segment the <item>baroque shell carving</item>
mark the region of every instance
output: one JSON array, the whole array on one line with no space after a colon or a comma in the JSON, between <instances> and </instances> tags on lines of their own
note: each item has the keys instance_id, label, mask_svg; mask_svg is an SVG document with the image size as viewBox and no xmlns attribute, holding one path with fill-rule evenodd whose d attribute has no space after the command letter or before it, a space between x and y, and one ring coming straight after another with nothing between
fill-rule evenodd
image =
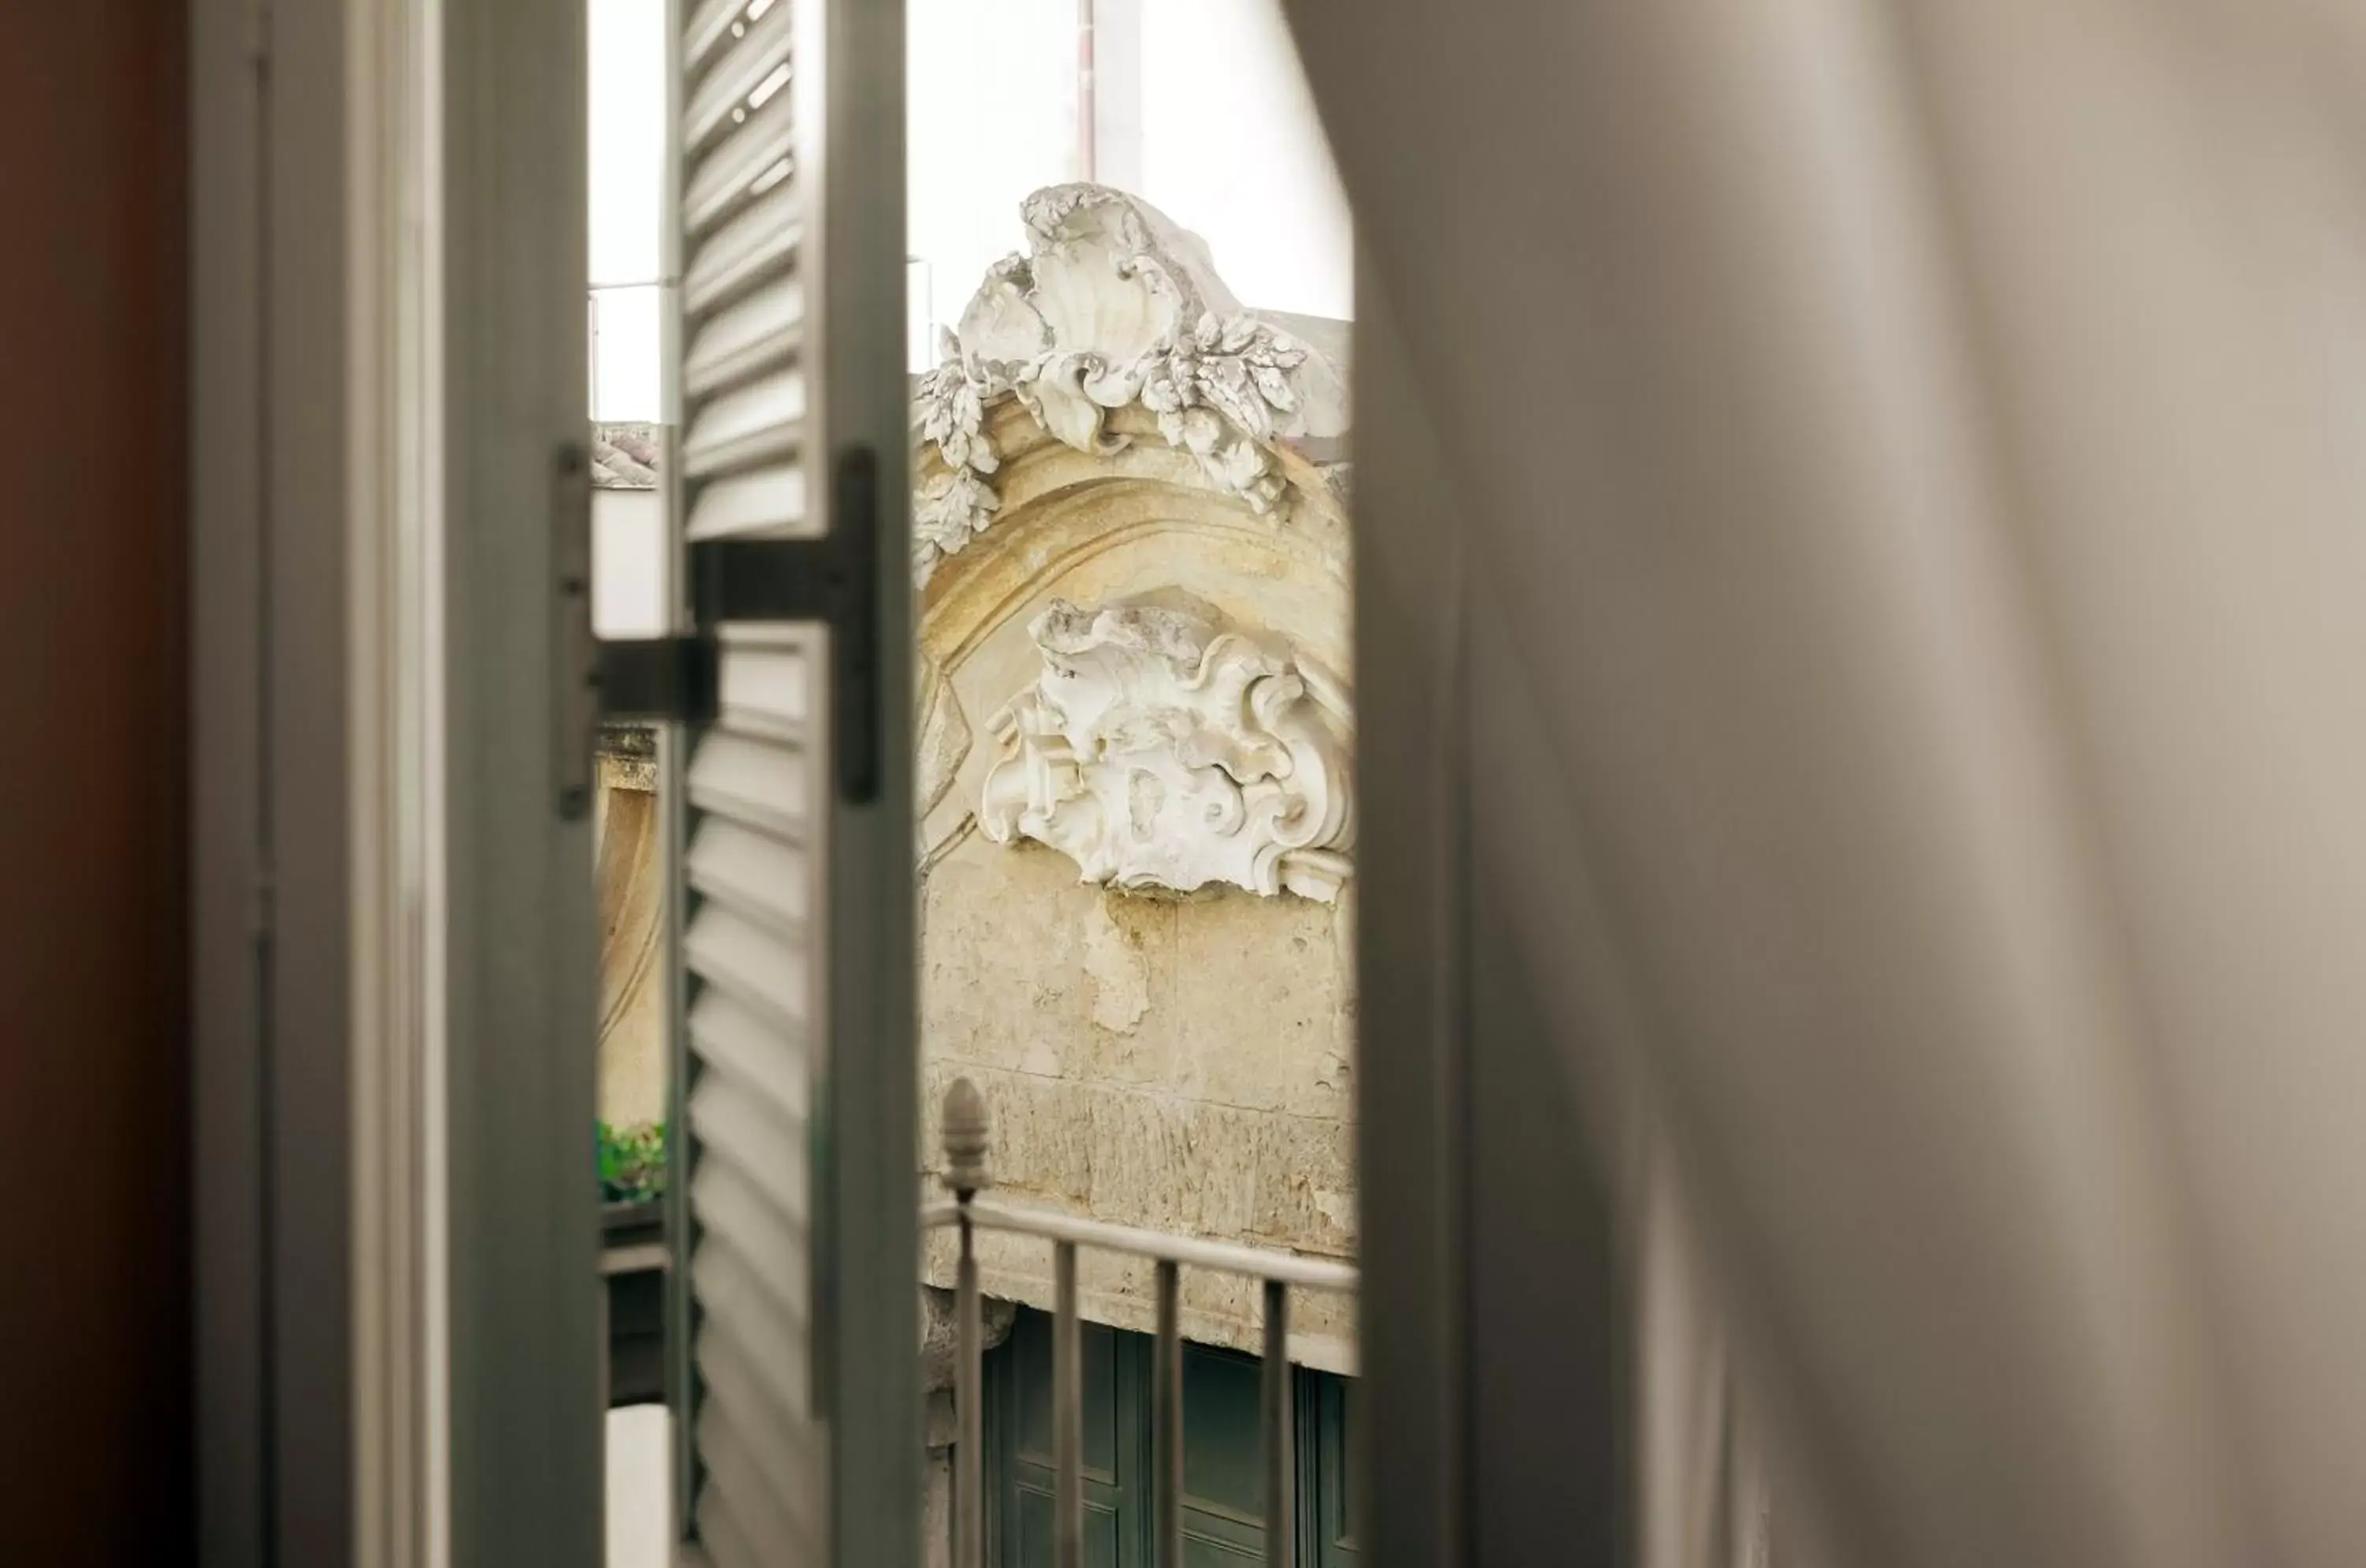
<instances>
[{"instance_id":1,"label":"baroque shell carving","mask_svg":"<svg viewBox=\"0 0 2366 1568\"><path fill-rule=\"evenodd\" d=\"M1191 457L1212 482L1261 515L1274 512L1287 490L1270 454L1279 438L1336 435L1346 429L1345 387L1337 368L1317 351L1243 308L1214 273L1205 245L1146 203L1107 186L1072 184L1037 191L1021 205L1030 252L997 263L941 347L941 364L920 380L915 414L923 446L933 446L942 468L923 479L914 504L916 576L924 583L939 559L959 551L992 524L1000 502L992 479L1000 463L984 417L990 403L1014 398L1047 433L1081 452L1110 454L1128 439L1109 431L1109 414L1137 403L1154 415L1161 438Z\"/></svg>"},{"instance_id":2,"label":"baroque shell carving","mask_svg":"<svg viewBox=\"0 0 2366 1568\"><path fill-rule=\"evenodd\" d=\"M1344 698L1282 650L1181 611L1124 603L1087 610L1056 599L1028 628L1043 661L1041 677L1013 697L989 722L999 757L985 779L977 823L996 843L1034 839L1072 858L1085 881L1130 889L1192 890L1224 883L1268 897L1286 891L1331 903L1349 872L1353 828Z\"/></svg>"}]
</instances>

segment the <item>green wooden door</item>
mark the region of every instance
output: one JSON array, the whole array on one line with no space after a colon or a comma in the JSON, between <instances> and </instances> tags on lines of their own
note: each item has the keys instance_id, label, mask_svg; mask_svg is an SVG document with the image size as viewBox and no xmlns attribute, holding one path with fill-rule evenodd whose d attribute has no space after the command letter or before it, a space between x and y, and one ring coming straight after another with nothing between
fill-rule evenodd
<instances>
[{"instance_id":1,"label":"green wooden door","mask_svg":"<svg viewBox=\"0 0 2366 1568\"><path fill-rule=\"evenodd\" d=\"M1260 1360L1232 1350L1186 1344L1184 1355L1184 1524L1186 1568L1241 1568L1264 1562L1263 1437L1259 1415ZM1147 1568L1153 1560L1152 1450L1149 1391L1154 1344L1150 1337L1087 1325L1082 1332L1087 1568ZM989 1526L997 1568L1050 1568L1054 1471L1050 1316L1023 1309L1008 1341L988 1359L986 1412ZM1353 1505L1347 1488L1349 1380L1301 1369L1294 1376L1299 1562L1302 1568L1350 1568L1358 1559L1347 1525Z\"/></svg>"},{"instance_id":2,"label":"green wooden door","mask_svg":"<svg viewBox=\"0 0 2366 1568\"><path fill-rule=\"evenodd\" d=\"M999 1537L1002 1563L1051 1565L1056 1479L1053 1390L1052 1319L1030 1310L1022 1314L988 1369L989 1464L999 1459L1001 1485L992 1487L1001 1517L988 1538ZM1132 1450L1147 1433L1142 1370L1117 1331L1087 1323L1081 1330L1085 1562L1087 1568L1134 1568L1142 1554L1130 1537L1140 1530L1144 1501L1136 1495L1147 1469Z\"/></svg>"}]
</instances>

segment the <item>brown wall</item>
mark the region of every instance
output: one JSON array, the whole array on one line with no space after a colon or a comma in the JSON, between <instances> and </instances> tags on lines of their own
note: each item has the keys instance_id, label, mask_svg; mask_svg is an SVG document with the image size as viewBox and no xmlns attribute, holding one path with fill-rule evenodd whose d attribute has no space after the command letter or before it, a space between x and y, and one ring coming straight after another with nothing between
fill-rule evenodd
<instances>
[{"instance_id":1,"label":"brown wall","mask_svg":"<svg viewBox=\"0 0 2366 1568\"><path fill-rule=\"evenodd\" d=\"M184 1562L189 1553L186 1026L185 1019L186 665L184 15L178 4L8 4L0 46L0 1557L59 1567Z\"/></svg>"}]
</instances>

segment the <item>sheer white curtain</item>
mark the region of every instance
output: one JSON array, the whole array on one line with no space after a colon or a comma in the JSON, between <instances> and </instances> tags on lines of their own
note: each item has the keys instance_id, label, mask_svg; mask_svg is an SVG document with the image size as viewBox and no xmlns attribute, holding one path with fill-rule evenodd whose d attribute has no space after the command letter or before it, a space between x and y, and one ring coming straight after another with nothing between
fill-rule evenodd
<instances>
[{"instance_id":1,"label":"sheer white curtain","mask_svg":"<svg viewBox=\"0 0 2366 1568\"><path fill-rule=\"evenodd\" d=\"M1672 1160L1657 1149L1647 1161L1633 1218L1635 1310L1639 1331L1635 1343L1637 1568L1775 1568L1773 1495L1762 1437L1735 1377L1733 1337ZM1786 1560L1781 1568L1809 1568Z\"/></svg>"},{"instance_id":2,"label":"sheer white curtain","mask_svg":"<svg viewBox=\"0 0 2366 1568\"><path fill-rule=\"evenodd\" d=\"M1518 908L1541 998L1585 1080L1636 1085L1673 1129L1696 1225L1778 1440L1831 1565L2095 1568L2354 1562L2366 1534L2366 45L2358 7L2294 0L1573 3L1289 0L1293 25L1376 274L1389 289L1500 621L1498 678L1521 682L1530 767L1472 761L1470 809L1504 849L1478 854L1481 894Z\"/></svg>"}]
</instances>

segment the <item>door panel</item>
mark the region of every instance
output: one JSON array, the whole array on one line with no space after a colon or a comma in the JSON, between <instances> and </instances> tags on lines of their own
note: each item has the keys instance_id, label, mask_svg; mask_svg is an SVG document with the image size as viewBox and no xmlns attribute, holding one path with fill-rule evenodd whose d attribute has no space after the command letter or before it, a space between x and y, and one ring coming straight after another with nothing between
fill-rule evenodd
<instances>
[{"instance_id":1,"label":"door panel","mask_svg":"<svg viewBox=\"0 0 2366 1568\"><path fill-rule=\"evenodd\" d=\"M1354 1380L1301 1371L1298 1379L1297 1430L1301 1434L1300 1458L1300 1562L1307 1568L1350 1568L1361 1559L1353 1527L1357 1506L1351 1485L1356 1475L1349 1459L1358 1386Z\"/></svg>"},{"instance_id":2,"label":"door panel","mask_svg":"<svg viewBox=\"0 0 2366 1568\"><path fill-rule=\"evenodd\" d=\"M1261 1368L1257 1359L1227 1349L1187 1344L1183 1357L1185 1560L1188 1568L1234 1568L1236 1563L1262 1562L1264 1548L1264 1444L1260 1410Z\"/></svg>"},{"instance_id":3,"label":"door panel","mask_svg":"<svg viewBox=\"0 0 2366 1568\"><path fill-rule=\"evenodd\" d=\"M1140 1370L1116 1331L1088 1323L1080 1328L1086 1568L1124 1568L1142 1560L1132 1538L1141 1528L1136 1495L1142 1469L1131 1449L1140 1440L1144 1393ZM1041 1313L1023 1312L999 1358L995 1375L999 1442L1007 1476L1002 1561L1015 1565L1053 1562L1053 1501L1056 1490L1051 1319Z\"/></svg>"},{"instance_id":4,"label":"door panel","mask_svg":"<svg viewBox=\"0 0 2366 1568\"><path fill-rule=\"evenodd\" d=\"M1184 1352L1185 1562L1188 1568L1233 1568L1265 1561L1264 1486L1259 1360L1240 1352L1187 1342ZM1154 1559L1150 1389L1154 1341L1147 1336L1087 1324L1081 1328L1087 1562L1089 1568L1145 1568ZM1048 1568L1053 1562L1052 1504L1055 1488L1051 1316L1021 1308L1008 1339L987 1360L988 1506L998 1513L987 1529L1001 1568ZM1354 1385L1348 1379L1301 1368L1295 1372L1298 1561L1308 1568L1347 1568L1359 1559L1349 1529L1346 1424Z\"/></svg>"}]
</instances>

